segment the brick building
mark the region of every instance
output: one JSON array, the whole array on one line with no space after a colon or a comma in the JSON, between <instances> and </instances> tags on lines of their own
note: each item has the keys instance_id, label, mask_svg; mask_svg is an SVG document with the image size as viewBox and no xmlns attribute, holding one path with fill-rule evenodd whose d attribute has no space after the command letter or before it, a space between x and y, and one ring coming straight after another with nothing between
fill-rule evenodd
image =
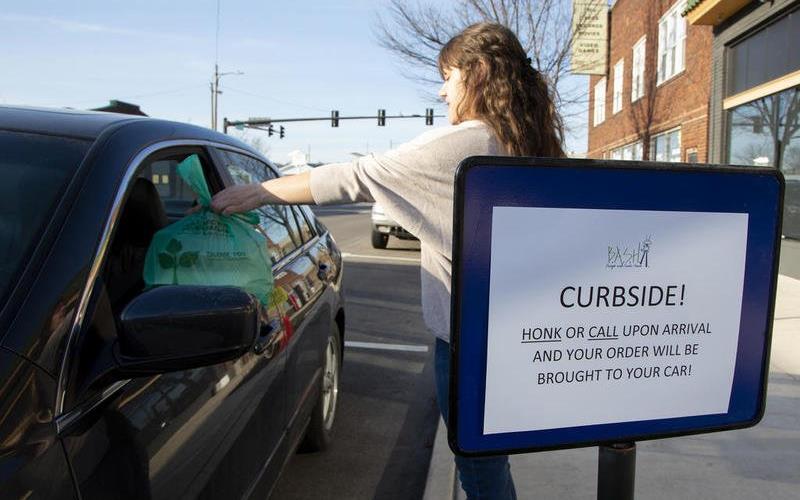
<instances>
[{"instance_id":1,"label":"brick building","mask_svg":"<svg viewBox=\"0 0 800 500\"><path fill-rule=\"evenodd\" d=\"M687 0L617 0L611 8L609 14L609 41L606 75L594 75L590 78L588 152L589 158L646 159L660 161L707 162L709 157L708 138L708 119L711 79L712 31L710 27L689 25L684 16Z\"/></svg>"}]
</instances>

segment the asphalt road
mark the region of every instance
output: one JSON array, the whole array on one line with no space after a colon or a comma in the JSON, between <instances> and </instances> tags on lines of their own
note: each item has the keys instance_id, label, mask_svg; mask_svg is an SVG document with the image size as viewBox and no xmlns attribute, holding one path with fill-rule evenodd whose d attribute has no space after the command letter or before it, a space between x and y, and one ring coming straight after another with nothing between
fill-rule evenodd
<instances>
[{"instance_id":1,"label":"asphalt road","mask_svg":"<svg viewBox=\"0 0 800 500\"><path fill-rule=\"evenodd\" d=\"M327 452L295 455L288 464L271 498L275 500L322 499L417 499L422 497L438 418L433 379L433 337L424 330L420 309L419 242L390 238L388 250L374 250L370 244L369 205L355 205L314 209L336 239L344 258L344 283L346 302L346 345L333 444Z\"/></svg>"}]
</instances>

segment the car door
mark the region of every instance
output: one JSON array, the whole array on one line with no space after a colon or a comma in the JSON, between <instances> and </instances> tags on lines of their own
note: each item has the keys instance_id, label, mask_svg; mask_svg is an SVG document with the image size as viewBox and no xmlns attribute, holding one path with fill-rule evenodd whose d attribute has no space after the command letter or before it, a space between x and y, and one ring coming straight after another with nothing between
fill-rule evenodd
<instances>
[{"instance_id":1,"label":"car door","mask_svg":"<svg viewBox=\"0 0 800 500\"><path fill-rule=\"evenodd\" d=\"M283 461L274 455L284 437L286 424L285 359L279 327L271 330L266 320L261 328L271 341L259 353L251 352L236 360L205 367L107 384L90 384L97 365L114 341L121 311L132 296L141 291L142 254L148 243L142 229L153 225L159 211L157 204L163 206L169 222L179 219L195 197L176 173L176 164L191 154L198 154L212 193L223 186L206 149L199 147L174 147L153 153L139 166L129 185L119 187L129 193L119 213L114 236L105 251L103 269L94 286L84 324L72 351L68 353L66 408L64 442L83 498L239 498L246 495L271 464ZM263 313L262 317L278 316L274 309Z\"/></svg>"},{"instance_id":2,"label":"car door","mask_svg":"<svg viewBox=\"0 0 800 500\"><path fill-rule=\"evenodd\" d=\"M327 248L308 219L304 209L294 205L293 210L304 245L301 259L297 261L296 272L302 275L304 281L313 292L313 297L297 318L297 328L303 330L304 334L298 338L296 347L289 357L294 361L289 367L289 380L293 389L290 393L290 402L293 393L299 405L303 405L307 410L309 405L313 406L314 400L307 399L314 394L314 389L324 363L323 357L328 337L334 327L334 314L332 295L327 289L333 279L335 270Z\"/></svg>"},{"instance_id":3,"label":"car door","mask_svg":"<svg viewBox=\"0 0 800 500\"><path fill-rule=\"evenodd\" d=\"M330 305L320 300L326 286L327 271L320 272L321 257L317 244L318 238L311 226L302 218L303 225L298 223L298 217L304 217L298 206L268 205L258 210L276 264L275 273L275 284L287 313L284 320L290 332L287 345L287 404L290 432L290 437L297 438L314 403L323 361L324 350L333 319ZM252 156L231 150L219 149L219 154L233 182L242 184L265 181L277 177L276 172L266 163ZM330 262L322 265L329 270Z\"/></svg>"}]
</instances>

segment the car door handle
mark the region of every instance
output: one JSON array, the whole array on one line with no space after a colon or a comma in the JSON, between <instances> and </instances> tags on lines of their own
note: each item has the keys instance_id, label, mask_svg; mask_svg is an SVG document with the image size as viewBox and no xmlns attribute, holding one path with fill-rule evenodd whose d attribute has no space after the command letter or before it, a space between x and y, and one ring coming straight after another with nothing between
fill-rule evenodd
<instances>
[{"instance_id":1,"label":"car door handle","mask_svg":"<svg viewBox=\"0 0 800 500\"><path fill-rule=\"evenodd\" d=\"M254 352L259 355L266 352L269 349L274 349L272 340L275 334L280 330L281 324L279 319L275 318L268 323L261 325L259 336L254 345ZM268 357L271 357L274 353L268 353Z\"/></svg>"}]
</instances>

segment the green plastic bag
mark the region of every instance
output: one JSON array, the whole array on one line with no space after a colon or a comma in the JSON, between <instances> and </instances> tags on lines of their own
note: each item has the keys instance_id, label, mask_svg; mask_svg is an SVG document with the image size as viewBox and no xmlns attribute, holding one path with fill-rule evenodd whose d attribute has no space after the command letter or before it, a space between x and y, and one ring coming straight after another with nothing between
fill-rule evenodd
<instances>
[{"instance_id":1,"label":"green plastic bag","mask_svg":"<svg viewBox=\"0 0 800 500\"><path fill-rule=\"evenodd\" d=\"M177 166L178 173L197 195L201 210L182 219L162 229L155 234L147 252L144 267L144 280L147 285L184 285L237 286L254 295L262 304L267 305L273 286L271 262L268 252L266 238L254 228L260 219L254 212L224 216L210 210L211 196L197 155L191 155Z\"/></svg>"}]
</instances>

